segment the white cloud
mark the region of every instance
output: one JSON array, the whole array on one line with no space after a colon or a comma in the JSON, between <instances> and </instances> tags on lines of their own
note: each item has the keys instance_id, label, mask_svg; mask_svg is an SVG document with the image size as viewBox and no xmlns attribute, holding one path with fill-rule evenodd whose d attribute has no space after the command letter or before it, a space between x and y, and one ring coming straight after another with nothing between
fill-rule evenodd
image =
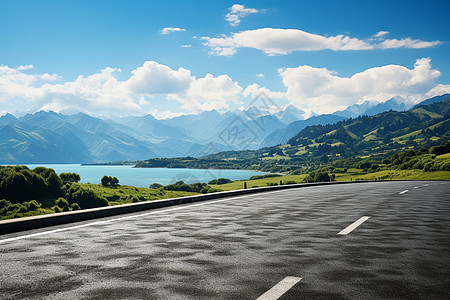
<instances>
[{"instance_id":1,"label":"white cloud","mask_svg":"<svg viewBox=\"0 0 450 300\"><path fill-rule=\"evenodd\" d=\"M16 69L20 71L23 70L27 70L32 69L35 67L32 65L22 65L20 66Z\"/></svg>"},{"instance_id":2,"label":"white cloud","mask_svg":"<svg viewBox=\"0 0 450 300\"><path fill-rule=\"evenodd\" d=\"M146 61L143 65L132 72L133 75L125 82L125 85L130 92L137 94L169 94L182 92L189 87L193 79L191 76L190 71L180 67L177 71L172 69L169 67L158 63L154 61Z\"/></svg>"},{"instance_id":3,"label":"white cloud","mask_svg":"<svg viewBox=\"0 0 450 300\"><path fill-rule=\"evenodd\" d=\"M260 87L258 84L254 83L250 85L241 93L245 97L249 97L255 98L263 94L267 97L273 99L278 99L285 98L285 93L283 92L274 92L264 87Z\"/></svg>"},{"instance_id":4,"label":"white cloud","mask_svg":"<svg viewBox=\"0 0 450 300\"><path fill-rule=\"evenodd\" d=\"M439 96L445 94L450 94L450 85L439 84L426 93L426 97L425 98L437 96ZM423 100L422 98L421 100Z\"/></svg>"},{"instance_id":5,"label":"white cloud","mask_svg":"<svg viewBox=\"0 0 450 300\"><path fill-rule=\"evenodd\" d=\"M331 50L335 51L364 50L395 48L421 48L432 47L443 43L439 41L435 41L429 42L407 38L399 40L395 39L385 40L381 42L374 42L374 39L361 40L344 35L328 36L330 37L309 33L301 30L293 29L261 28L261 29L243 31L236 33L232 33L231 36L224 36L216 38L206 37L201 38L205 41L204 45L210 47L210 54L222 56L231 56L235 54L239 48L252 48L260 50L269 55L284 55L296 51L308 51ZM381 31L374 36L383 37L387 32Z\"/></svg>"},{"instance_id":6,"label":"white cloud","mask_svg":"<svg viewBox=\"0 0 450 300\"><path fill-rule=\"evenodd\" d=\"M258 73L260 74L256 74L256 77L260 78L264 78L264 74Z\"/></svg>"},{"instance_id":7,"label":"white cloud","mask_svg":"<svg viewBox=\"0 0 450 300\"><path fill-rule=\"evenodd\" d=\"M98 114L121 114L138 113L143 109L136 103L121 81L114 77L114 73L122 71L120 69L106 68L99 73L87 76L80 75L73 81L67 82L63 84L45 84L39 88L41 92L40 98L34 102L47 104L44 108L58 111L62 108L75 108L81 110L94 111ZM46 103L49 100L53 102Z\"/></svg>"},{"instance_id":8,"label":"white cloud","mask_svg":"<svg viewBox=\"0 0 450 300\"><path fill-rule=\"evenodd\" d=\"M361 100L365 100L376 99L380 101L385 101L394 96L399 95L407 99L415 99L418 95L422 95L435 86L435 79L440 76L440 72L431 68L430 59L428 58L417 59L413 69L409 69L405 67L397 65L389 65L368 69L362 72L357 73L350 77L339 77L337 73L324 68L316 68L309 66L302 66L295 68L290 68L280 69L279 73L287 89L286 96L290 101L308 111L314 111L318 113L330 113L356 103Z\"/></svg>"},{"instance_id":9,"label":"white cloud","mask_svg":"<svg viewBox=\"0 0 450 300\"><path fill-rule=\"evenodd\" d=\"M144 105L148 105L151 103L144 98L146 97L140 97L139 102L139 103L141 106Z\"/></svg>"},{"instance_id":10,"label":"white cloud","mask_svg":"<svg viewBox=\"0 0 450 300\"><path fill-rule=\"evenodd\" d=\"M187 30L183 28L173 27L165 27L167 28L163 28L160 32L162 35L166 35L173 32L182 32Z\"/></svg>"},{"instance_id":11,"label":"white cloud","mask_svg":"<svg viewBox=\"0 0 450 300\"><path fill-rule=\"evenodd\" d=\"M214 38L204 37L201 39L205 40L205 45L211 48L211 53L217 55L226 56L230 56L236 53L237 49L245 47L254 48L260 50L269 55L278 55L287 54L294 51L313 51L329 49L334 50L366 50L374 48L370 44L361 40L342 35L326 37L296 29L285 29L263 28L254 30L242 31L238 33L233 33L230 37Z\"/></svg>"},{"instance_id":12,"label":"white cloud","mask_svg":"<svg viewBox=\"0 0 450 300\"><path fill-rule=\"evenodd\" d=\"M5 101L11 98L20 97L25 98L29 98L33 99L38 91L35 86L42 83L56 80L60 77L56 74L51 75L47 73L41 74L27 74L22 71L31 69L29 67L25 67L11 68L7 66L0 66L0 102Z\"/></svg>"},{"instance_id":13,"label":"white cloud","mask_svg":"<svg viewBox=\"0 0 450 300\"><path fill-rule=\"evenodd\" d=\"M427 48L435 46L442 44L442 42L440 41L436 41L428 42L416 39L414 40L410 38L404 38L400 40L396 39L388 39L383 41L379 46L380 48L384 49L405 48L413 48L418 49L423 48Z\"/></svg>"},{"instance_id":14,"label":"white cloud","mask_svg":"<svg viewBox=\"0 0 450 300\"><path fill-rule=\"evenodd\" d=\"M205 77L194 80L189 88L185 92L176 94L169 95L168 98L171 99L176 100L182 103L182 108L194 112L205 110L218 109L225 109L229 107L229 102L238 103L240 94L243 89L227 75L222 75L215 77L208 73Z\"/></svg>"},{"instance_id":15,"label":"white cloud","mask_svg":"<svg viewBox=\"0 0 450 300\"><path fill-rule=\"evenodd\" d=\"M191 48L192 46L193 45L185 44L187 45L182 45L179 47L186 48Z\"/></svg>"},{"instance_id":16,"label":"white cloud","mask_svg":"<svg viewBox=\"0 0 450 300\"><path fill-rule=\"evenodd\" d=\"M159 117L171 117L170 110L184 113L215 109L233 109L244 103L250 97L254 98L263 93L270 98L284 101L288 100L308 112L328 113L365 100L375 100L384 101L398 95L415 102L428 97L450 92L450 85L436 84L435 80L440 76L440 72L431 68L430 58L423 58L416 61L414 68L410 69L399 65L389 65L368 69L349 77L341 77L332 70L307 66L280 69L279 73L286 89L285 91L275 92L254 83L244 89L228 75L213 76L211 73L197 79L189 70L182 68L174 69L153 61L148 61L133 71L127 80L119 80L116 75L122 70L115 68L106 68L97 73L85 76L81 75L74 79L61 83L54 82L59 76L55 74L29 74L30 67L23 70L0 65L0 112L34 111L39 109L59 111L82 111L95 115L116 115L120 116L144 114L151 110L157 111L155 107L164 107L165 111L160 113Z\"/></svg>"},{"instance_id":17,"label":"white cloud","mask_svg":"<svg viewBox=\"0 0 450 300\"><path fill-rule=\"evenodd\" d=\"M238 4L234 4L233 6L229 8L230 11L226 16L225 20L229 22L231 26L237 26L241 23L241 18L245 17L251 14L257 13L260 12L256 9L252 8L247 8L243 5Z\"/></svg>"},{"instance_id":18,"label":"white cloud","mask_svg":"<svg viewBox=\"0 0 450 300\"><path fill-rule=\"evenodd\" d=\"M374 35L372 36L375 38L381 38L389 34L389 31L380 31Z\"/></svg>"},{"instance_id":19,"label":"white cloud","mask_svg":"<svg viewBox=\"0 0 450 300\"><path fill-rule=\"evenodd\" d=\"M189 70L182 68L175 70L154 61L147 61L142 66L135 69L127 80L122 81L117 79L116 74L122 70L113 68L106 68L97 73L88 76L80 75L74 80L58 84L51 82L60 77L58 75L42 74L26 74L24 70L20 70L6 66L0 66L0 111L15 112L19 109L23 111L49 110L60 111L83 111L95 115L119 115L142 114L152 108L153 102L162 101L173 99L181 103L184 110L190 112L197 112L203 110L227 108L229 104L239 101L242 88L227 75L214 76L210 74L198 79L191 75ZM156 98L150 102L149 98ZM170 116L166 112L164 116Z\"/></svg>"},{"instance_id":20,"label":"white cloud","mask_svg":"<svg viewBox=\"0 0 450 300\"><path fill-rule=\"evenodd\" d=\"M168 119L184 115L183 113L179 112L163 111L162 111L154 109L147 112L156 118L157 119Z\"/></svg>"}]
</instances>

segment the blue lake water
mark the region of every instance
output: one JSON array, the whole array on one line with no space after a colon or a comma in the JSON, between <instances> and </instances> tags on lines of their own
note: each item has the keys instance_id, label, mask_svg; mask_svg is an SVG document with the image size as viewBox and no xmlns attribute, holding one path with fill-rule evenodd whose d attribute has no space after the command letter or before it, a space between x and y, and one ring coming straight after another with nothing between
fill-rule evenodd
<instances>
[{"instance_id":1,"label":"blue lake water","mask_svg":"<svg viewBox=\"0 0 450 300\"><path fill-rule=\"evenodd\" d=\"M213 179L222 178L227 178L232 180L247 179L254 175L262 174L261 172L242 170L213 170L173 168L134 168L131 166L82 166L78 164L47 164L36 165L27 165L30 169L40 166L54 169L58 175L63 172L78 173L81 177L81 183L100 183L101 178L105 175L119 178L119 184L141 187L148 187L152 183L159 183L165 185L181 180L187 183L202 182L208 182Z\"/></svg>"}]
</instances>

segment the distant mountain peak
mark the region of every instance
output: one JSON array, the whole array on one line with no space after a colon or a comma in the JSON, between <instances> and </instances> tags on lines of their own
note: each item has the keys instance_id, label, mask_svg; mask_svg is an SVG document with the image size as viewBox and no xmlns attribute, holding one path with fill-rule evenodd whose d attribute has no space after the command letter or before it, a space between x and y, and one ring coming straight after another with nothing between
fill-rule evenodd
<instances>
[{"instance_id":1,"label":"distant mountain peak","mask_svg":"<svg viewBox=\"0 0 450 300\"><path fill-rule=\"evenodd\" d=\"M380 102L372 100L366 100L360 104L356 104L349 106L344 110L333 112L335 113L332 114L349 118L355 118L364 115L376 115L376 114L391 110L398 111L402 111L406 110L411 107L411 106L406 99L400 96L395 96L384 102Z\"/></svg>"}]
</instances>

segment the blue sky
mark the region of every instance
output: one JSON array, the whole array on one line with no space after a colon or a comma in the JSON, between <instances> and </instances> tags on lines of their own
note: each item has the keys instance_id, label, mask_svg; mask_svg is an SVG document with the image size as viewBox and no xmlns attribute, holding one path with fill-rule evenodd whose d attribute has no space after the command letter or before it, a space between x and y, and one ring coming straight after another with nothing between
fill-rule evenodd
<instances>
[{"instance_id":1,"label":"blue sky","mask_svg":"<svg viewBox=\"0 0 450 300\"><path fill-rule=\"evenodd\" d=\"M45 110L68 112L83 111L95 115L141 115L149 113L162 117L213 109L228 110L244 107L262 91L281 107L292 103L308 112L328 113L365 100L385 101L398 94L412 103L450 91L449 34L450 22L448 17L450 6L447 1L80 1L5 1L0 1L0 9L3 13L0 19L0 113Z\"/></svg>"}]
</instances>

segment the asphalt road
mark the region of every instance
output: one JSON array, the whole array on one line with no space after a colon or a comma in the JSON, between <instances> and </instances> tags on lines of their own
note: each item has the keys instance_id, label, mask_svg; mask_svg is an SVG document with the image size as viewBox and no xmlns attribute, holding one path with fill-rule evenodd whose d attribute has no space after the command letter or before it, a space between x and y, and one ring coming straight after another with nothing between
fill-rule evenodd
<instances>
[{"instance_id":1,"label":"asphalt road","mask_svg":"<svg viewBox=\"0 0 450 300\"><path fill-rule=\"evenodd\" d=\"M354 299L450 299L450 182L398 182L368 183L312 187L235 197L92 221L0 236L0 298L5 299L259 299ZM343 233L345 229L357 220L361 222Z\"/></svg>"}]
</instances>

